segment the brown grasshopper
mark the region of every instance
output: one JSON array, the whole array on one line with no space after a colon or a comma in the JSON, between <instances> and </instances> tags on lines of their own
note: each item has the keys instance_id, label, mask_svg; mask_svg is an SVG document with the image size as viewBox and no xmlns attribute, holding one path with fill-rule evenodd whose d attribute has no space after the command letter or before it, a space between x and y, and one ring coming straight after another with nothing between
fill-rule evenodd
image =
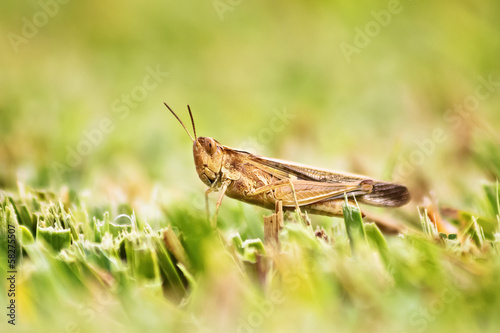
<instances>
[{"instance_id":1,"label":"brown grasshopper","mask_svg":"<svg viewBox=\"0 0 500 333\"><path fill-rule=\"evenodd\" d=\"M297 164L275 159L258 156L248 152L228 147L209 137L197 137L193 117L188 104L188 109L193 128L194 138L174 111L165 102L165 105L181 124L193 142L193 152L196 170L201 181L209 187L205 193L207 213L209 216L208 203L208 194L213 191L220 191L213 222L216 223L218 211L224 196L269 209L274 209L280 200L284 210L296 210L300 212L301 208L308 213L329 216L342 217L345 198L349 198L349 203L354 204L354 197L357 202L380 207L398 207L407 203L410 199L409 191L405 186L390 182L375 180L365 176L342 173Z\"/></svg>"}]
</instances>

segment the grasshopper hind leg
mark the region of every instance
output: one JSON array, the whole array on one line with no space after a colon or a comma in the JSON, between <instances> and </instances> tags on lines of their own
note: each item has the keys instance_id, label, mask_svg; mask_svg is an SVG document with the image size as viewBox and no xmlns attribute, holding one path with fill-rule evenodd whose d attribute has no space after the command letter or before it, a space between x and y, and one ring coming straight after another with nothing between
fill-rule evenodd
<instances>
[{"instance_id":1,"label":"grasshopper hind leg","mask_svg":"<svg viewBox=\"0 0 500 333\"><path fill-rule=\"evenodd\" d=\"M293 199L295 206L295 211L298 215L304 222L306 226L310 226L311 225L311 221L307 215L307 213L302 213L302 212L299 205L295 188L292 181L290 179L289 184L293 195Z\"/></svg>"},{"instance_id":2,"label":"grasshopper hind leg","mask_svg":"<svg viewBox=\"0 0 500 333\"><path fill-rule=\"evenodd\" d=\"M322 215L336 217L343 217L343 207L345 203L345 199L333 199L335 200L330 200L308 205L304 207L306 211L312 214ZM357 205L354 200L348 200L348 205L356 207ZM361 213L364 218L365 214L361 211Z\"/></svg>"}]
</instances>

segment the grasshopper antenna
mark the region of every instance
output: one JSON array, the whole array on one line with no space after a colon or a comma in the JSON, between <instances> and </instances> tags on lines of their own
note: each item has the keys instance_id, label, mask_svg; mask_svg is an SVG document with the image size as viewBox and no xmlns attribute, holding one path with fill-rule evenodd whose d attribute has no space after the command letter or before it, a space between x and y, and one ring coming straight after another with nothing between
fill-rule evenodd
<instances>
[{"instance_id":1,"label":"grasshopper antenna","mask_svg":"<svg viewBox=\"0 0 500 333\"><path fill-rule=\"evenodd\" d=\"M164 104L170 111L180 123L182 125L186 132L189 136L194 143L195 141L195 139L193 139L192 135L189 133L187 129L183 123L180 119L170 107L164 102ZM191 119L193 119L191 113L190 111ZM194 122L193 124L193 129L194 127Z\"/></svg>"},{"instance_id":2,"label":"grasshopper antenna","mask_svg":"<svg viewBox=\"0 0 500 333\"><path fill-rule=\"evenodd\" d=\"M187 105L187 106L191 120L193 128L194 135L195 139L197 139L196 128L195 130L195 125L191 110L189 105Z\"/></svg>"}]
</instances>

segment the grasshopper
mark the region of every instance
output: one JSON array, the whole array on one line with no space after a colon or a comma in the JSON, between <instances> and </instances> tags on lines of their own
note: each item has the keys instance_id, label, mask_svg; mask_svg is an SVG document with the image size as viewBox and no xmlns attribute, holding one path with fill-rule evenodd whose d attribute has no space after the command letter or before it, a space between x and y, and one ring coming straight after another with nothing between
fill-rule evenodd
<instances>
[{"instance_id":1,"label":"grasshopper","mask_svg":"<svg viewBox=\"0 0 500 333\"><path fill-rule=\"evenodd\" d=\"M180 123L193 142L193 153L196 170L200 179L208 188L205 193L207 215L210 216L208 205L208 194L214 191L220 192L217 202L213 223L217 222L217 215L224 195L236 200L274 210L280 200L284 210L303 210L308 213L337 217L343 217L343 206L346 199L352 205L356 201L364 204L381 207L398 207L406 204L411 199L408 189L402 185L385 181L375 180L365 176L343 173L307 166L276 159L258 156L248 152L223 145L213 138L197 136L193 117L188 104L188 109L192 124L194 137L189 132L181 120L168 105L164 103Z\"/></svg>"}]
</instances>

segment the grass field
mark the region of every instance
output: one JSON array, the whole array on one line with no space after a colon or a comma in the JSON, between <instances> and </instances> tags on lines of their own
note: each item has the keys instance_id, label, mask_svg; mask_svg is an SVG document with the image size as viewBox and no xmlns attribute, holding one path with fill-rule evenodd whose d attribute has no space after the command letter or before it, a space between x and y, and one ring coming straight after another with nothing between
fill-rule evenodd
<instances>
[{"instance_id":1,"label":"grass field","mask_svg":"<svg viewBox=\"0 0 500 333\"><path fill-rule=\"evenodd\" d=\"M72 1L43 0L28 2L7 2L0 4L0 139L0 277L6 287L0 292L1 332L297 332L312 331L361 332L497 332L500 327L499 185L500 171L500 66L499 2L493 0L424 2L420 1L196 1L192 2ZM347 211L344 219L313 216L310 228L290 214L280 235L280 251L264 244L263 216L270 212L225 198L221 206L217 231L212 230L205 216L204 187L195 172L189 138L163 105L166 101L186 121L186 103L192 107L199 136L212 136L223 144L261 155L403 183L409 187L413 201L399 209L361 208L372 216L407 228L400 235L385 235L366 218L364 227L356 209ZM15 303L15 326L8 323L12 299ZM11 273L13 261L9 240L15 239L15 273Z\"/></svg>"},{"instance_id":2,"label":"grass field","mask_svg":"<svg viewBox=\"0 0 500 333\"><path fill-rule=\"evenodd\" d=\"M122 331L231 331L244 332L313 330L403 332L449 331L464 332L495 332L499 326L498 308L500 300L497 291L500 286L499 192L496 184L487 187L479 202L484 209L483 214L475 216L464 211L457 212L452 222L459 234L440 234L431 220L422 210L420 230L396 236L383 236L374 224L367 224L363 231L359 210L346 212L345 224L340 220L328 225L323 237L316 237L313 228L291 219L280 234L281 251L263 245L261 222L256 214L249 217L243 209L232 210L232 216L218 232L213 231L202 213L180 204L168 207L159 202L147 202L147 210L157 212L156 218L148 220L127 205L89 205L86 199L74 192L66 190L58 194L21 187L13 196L2 193L0 213L2 239L6 239L12 227L19 243L16 282L17 325L8 330L32 331L36 327L52 332ZM7 260L2 260L2 273L8 270ZM254 224L256 231L250 230L244 223ZM1 297L7 304L6 293Z\"/></svg>"}]
</instances>

